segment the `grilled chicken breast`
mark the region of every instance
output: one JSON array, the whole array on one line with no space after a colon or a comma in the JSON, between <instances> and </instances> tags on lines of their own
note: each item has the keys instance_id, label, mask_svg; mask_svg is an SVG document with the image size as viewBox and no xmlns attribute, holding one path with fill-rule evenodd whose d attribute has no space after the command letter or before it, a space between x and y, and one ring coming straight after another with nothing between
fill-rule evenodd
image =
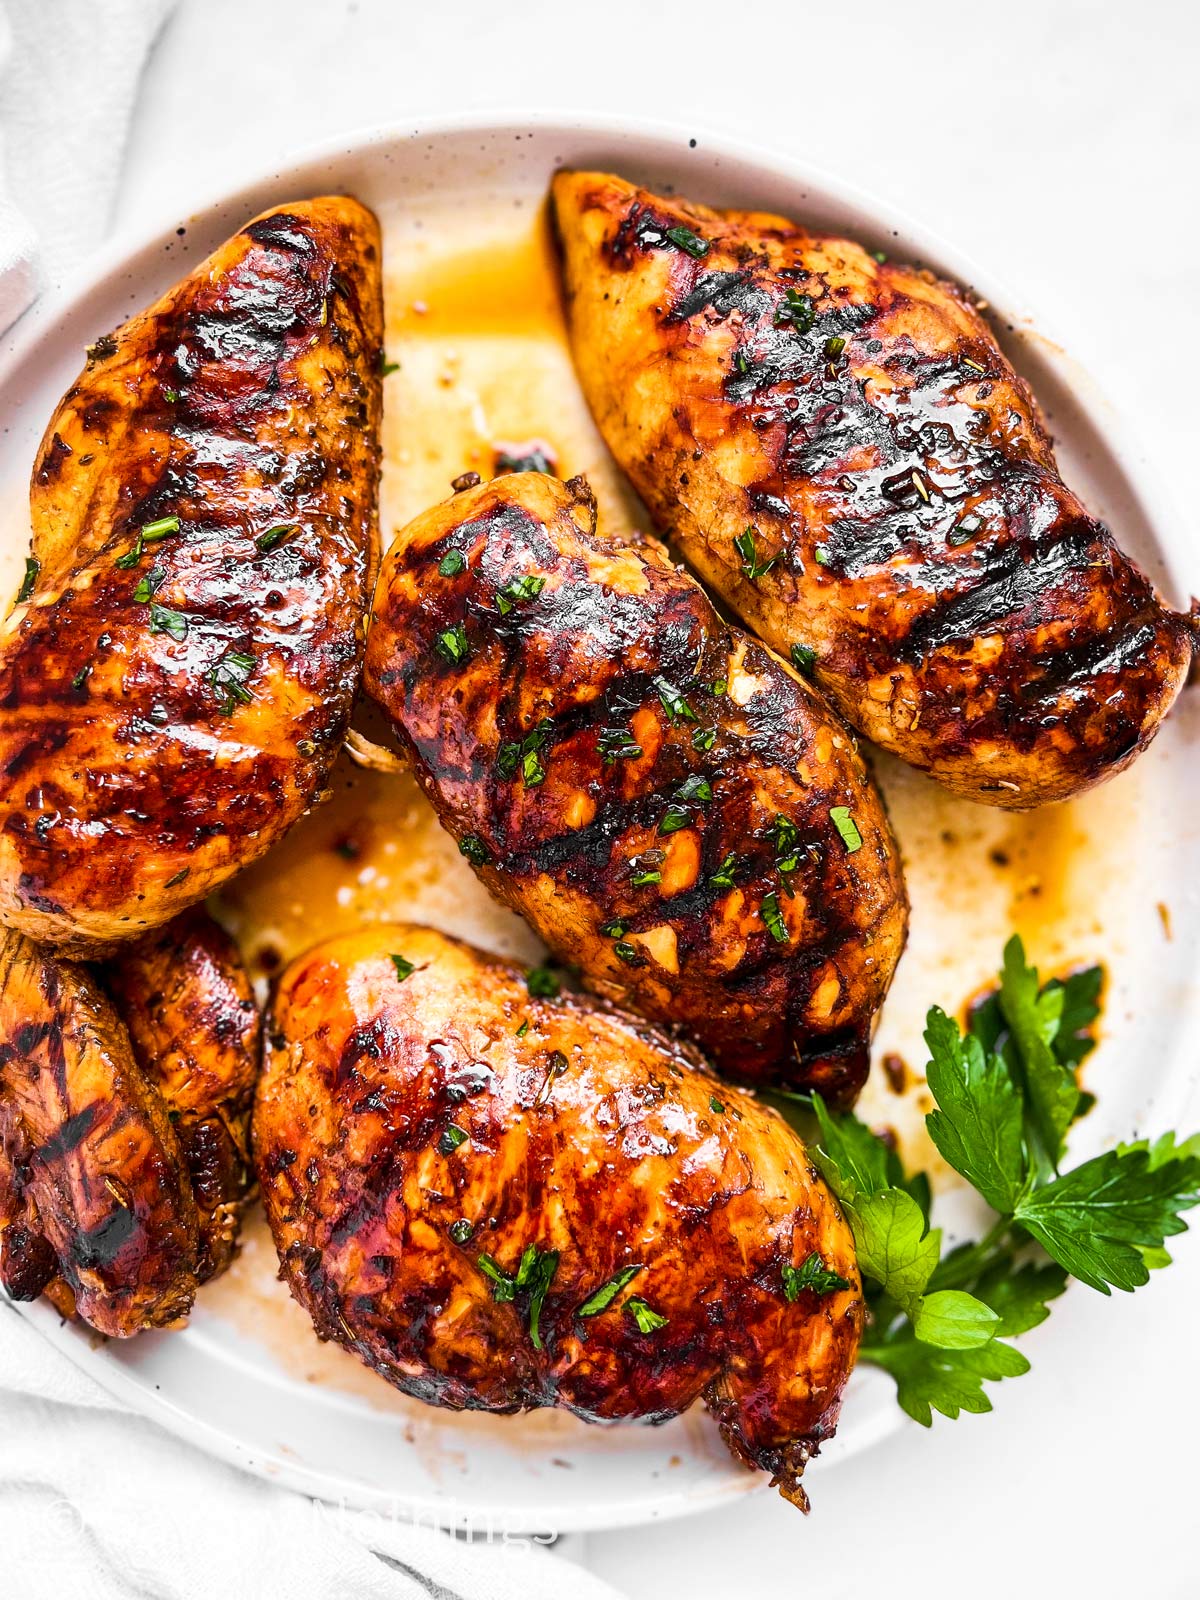
<instances>
[{"instance_id":1,"label":"grilled chicken breast","mask_svg":"<svg viewBox=\"0 0 1200 1600\"><path fill-rule=\"evenodd\" d=\"M1166 609L1143 574L1063 483L1036 401L963 291L923 270L880 260L848 240L812 234L779 216L715 210L653 194L606 174L565 172L554 179L553 206L562 245L570 330L580 379L606 442L680 552L758 634L785 655L795 651L855 728L965 797L1019 809L1067 797L1125 767L1153 736L1189 672L1194 640L1190 621Z\"/></svg>"},{"instance_id":2,"label":"grilled chicken breast","mask_svg":"<svg viewBox=\"0 0 1200 1600\"><path fill-rule=\"evenodd\" d=\"M255 1113L254 1140L263 1197L288 1284L323 1338L336 1340L405 1392L436 1405L507 1413L558 1404L589 1420L666 1419L703 1396L739 1458L773 1473L786 1497L804 1504L799 1478L807 1458L832 1431L860 1335L863 1311L851 1234L793 1131L749 1095L720 1086L696 1058L652 1029L582 998L533 999L522 972L426 928L384 925L329 941L296 960L279 981Z\"/></svg>"},{"instance_id":3,"label":"grilled chicken breast","mask_svg":"<svg viewBox=\"0 0 1200 1600\"><path fill-rule=\"evenodd\" d=\"M179 1141L199 1215L198 1281L204 1284L232 1261L241 1219L253 1181L248 1126L261 1055L261 1022L248 975L229 936L199 907L129 947L105 968L104 978L145 1078L164 1100Z\"/></svg>"},{"instance_id":4,"label":"grilled chicken breast","mask_svg":"<svg viewBox=\"0 0 1200 1600\"><path fill-rule=\"evenodd\" d=\"M373 216L352 199L331 196L278 209L254 220L154 306L90 348L86 369L63 400L39 450L31 488L33 546L19 603L0 632L0 920L70 953L96 953L165 921L264 852L313 801L341 744L359 674L366 605L376 559L382 316L379 235Z\"/></svg>"},{"instance_id":5,"label":"grilled chicken breast","mask_svg":"<svg viewBox=\"0 0 1200 1600\"><path fill-rule=\"evenodd\" d=\"M586 485L526 472L466 490L402 530L391 550L375 598L364 682L390 717L439 816L492 893L522 914L563 961L579 967L589 987L647 1016L684 1027L735 1078L813 1088L840 1104L851 1100L867 1074L867 1038L904 943L907 908L897 852L880 799L845 729L815 692L769 650L719 618L700 588L652 542L636 548L596 534L596 506Z\"/></svg>"},{"instance_id":6,"label":"grilled chicken breast","mask_svg":"<svg viewBox=\"0 0 1200 1600\"><path fill-rule=\"evenodd\" d=\"M198 1285L227 1265L252 1176L247 1141L251 1098L260 1055L260 1028L248 981L227 938L196 911L128 952L105 977L45 950L11 929L0 944L0 1284L17 1300L47 1293L65 1315L77 1314L101 1333L121 1337L176 1322L188 1313Z\"/></svg>"}]
</instances>

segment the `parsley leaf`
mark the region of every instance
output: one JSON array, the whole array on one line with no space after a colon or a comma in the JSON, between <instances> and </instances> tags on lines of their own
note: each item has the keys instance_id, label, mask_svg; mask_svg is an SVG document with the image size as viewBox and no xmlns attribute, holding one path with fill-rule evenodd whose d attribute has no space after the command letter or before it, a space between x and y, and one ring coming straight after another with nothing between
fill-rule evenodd
<instances>
[{"instance_id":1,"label":"parsley leaf","mask_svg":"<svg viewBox=\"0 0 1200 1600\"><path fill-rule=\"evenodd\" d=\"M974 1349L944 1349L921 1342L910 1329L887 1343L864 1345L860 1357L889 1371L896 1381L898 1403L911 1418L928 1427L934 1410L952 1419L962 1412L985 1413L993 1408L983 1389L983 1381L1022 1375L1029 1370L1029 1362L1018 1350L996 1339Z\"/></svg>"},{"instance_id":2,"label":"parsley leaf","mask_svg":"<svg viewBox=\"0 0 1200 1600\"><path fill-rule=\"evenodd\" d=\"M1000 1319L995 1311L979 1299L963 1290L947 1289L923 1295L913 1314L914 1333L919 1340L943 1349L957 1350L975 1348L985 1344L993 1337Z\"/></svg>"},{"instance_id":3,"label":"parsley leaf","mask_svg":"<svg viewBox=\"0 0 1200 1600\"><path fill-rule=\"evenodd\" d=\"M927 1231L927 1221L916 1202L903 1190L889 1187L872 1194L859 1195L847 1208L861 1271L881 1284L886 1295L912 1314L917 1311L920 1298L940 1258L941 1229Z\"/></svg>"},{"instance_id":4,"label":"parsley leaf","mask_svg":"<svg viewBox=\"0 0 1200 1600\"><path fill-rule=\"evenodd\" d=\"M1015 1218L1065 1270L1106 1295L1112 1286L1129 1291L1149 1281L1149 1269L1141 1251L1161 1249L1165 1238L1186 1230L1179 1213L1200 1203L1200 1158L1186 1154L1155 1163L1153 1151L1143 1146L1109 1151L1060 1176L1022 1200L1015 1209Z\"/></svg>"},{"instance_id":5,"label":"parsley leaf","mask_svg":"<svg viewBox=\"0 0 1200 1600\"><path fill-rule=\"evenodd\" d=\"M1015 935L1005 946L998 1003L1013 1038L1019 1060L1017 1068L1032 1127L1052 1164L1056 1169L1063 1155L1065 1134L1074 1116L1080 1094L1072 1072L1057 1058L1050 1045L1056 1035L1063 1008L1062 990L1046 992L1054 997L1047 1001L1039 991L1037 971L1027 965L1022 941Z\"/></svg>"},{"instance_id":6,"label":"parsley leaf","mask_svg":"<svg viewBox=\"0 0 1200 1600\"><path fill-rule=\"evenodd\" d=\"M926 1081L939 1107L927 1116L928 1131L939 1152L999 1212L1012 1212L1025 1188L1030 1170L1023 1132L1023 1103L1007 1064L1000 1055L986 1054L980 1040L971 1033L963 1039L956 1024L938 1007L929 1011L925 1039L931 1054Z\"/></svg>"}]
</instances>

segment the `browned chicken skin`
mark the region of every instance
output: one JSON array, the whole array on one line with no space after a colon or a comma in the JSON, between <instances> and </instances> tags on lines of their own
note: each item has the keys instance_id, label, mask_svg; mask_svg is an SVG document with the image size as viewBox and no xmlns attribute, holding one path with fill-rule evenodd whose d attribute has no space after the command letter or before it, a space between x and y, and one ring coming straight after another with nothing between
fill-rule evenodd
<instances>
[{"instance_id":1,"label":"browned chicken skin","mask_svg":"<svg viewBox=\"0 0 1200 1600\"><path fill-rule=\"evenodd\" d=\"M380 245L375 219L353 199L331 196L280 208L253 221L155 305L91 348L87 367L58 409L39 452L31 489L33 549L25 597L0 631L0 919L41 942L92 954L164 922L264 852L312 802L340 746L357 683L366 607L377 554L376 502L382 323Z\"/></svg>"},{"instance_id":2,"label":"browned chicken skin","mask_svg":"<svg viewBox=\"0 0 1200 1600\"><path fill-rule=\"evenodd\" d=\"M260 1024L246 975L228 938L198 910L132 948L104 976L40 948L10 929L0 943L0 1286L23 1301L45 1292L65 1314L77 1314L102 1333L118 1337L176 1322L188 1312L198 1285L228 1265L252 1176L248 1155L248 1122L260 1051Z\"/></svg>"},{"instance_id":3,"label":"browned chicken skin","mask_svg":"<svg viewBox=\"0 0 1200 1600\"><path fill-rule=\"evenodd\" d=\"M376 592L365 685L388 712L432 804L491 892L524 915L562 960L580 968L589 987L643 1014L685 1028L731 1076L818 1089L833 1101L850 1101L866 1076L869 1032L904 943L906 905L898 857L882 805L847 732L815 693L761 644L721 621L698 585L651 542L635 548L597 534L595 506L586 485L527 472L464 491L400 532Z\"/></svg>"},{"instance_id":4,"label":"browned chicken skin","mask_svg":"<svg viewBox=\"0 0 1200 1600\"><path fill-rule=\"evenodd\" d=\"M654 195L613 176L568 172L555 177L552 200L563 249L570 330L581 383L608 445L678 549L763 638L786 655L796 649L854 727L966 797L1017 809L1067 797L1120 770L1149 742L1189 672L1194 640L1188 620L1165 609L1145 577L1063 484L1037 403L964 293L923 270L878 260L853 242L811 234L780 216L715 210ZM736 543L749 530L756 555L749 562Z\"/></svg>"},{"instance_id":5,"label":"browned chicken skin","mask_svg":"<svg viewBox=\"0 0 1200 1600\"><path fill-rule=\"evenodd\" d=\"M773 1473L787 1497L803 1504L799 1476L808 1457L831 1433L859 1340L863 1311L851 1234L793 1131L751 1096L719 1084L690 1053L647 1026L574 995L553 1003L530 997L522 972L426 928L385 925L330 941L293 962L279 983L255 1114L255 1147L264 1201L288 1282L322 1337L338 1341L404 1391L439 1406L507 1412L560 1404L588 1420L671 1417L703 1395L738 1457ZM813 1271L837 1275L805 1288Z\"/></svg>"}]
</instances>

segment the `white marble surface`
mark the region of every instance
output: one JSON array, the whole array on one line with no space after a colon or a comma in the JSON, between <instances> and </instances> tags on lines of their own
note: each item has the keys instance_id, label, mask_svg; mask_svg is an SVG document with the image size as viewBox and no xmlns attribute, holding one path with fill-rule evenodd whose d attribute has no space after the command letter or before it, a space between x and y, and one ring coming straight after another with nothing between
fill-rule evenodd
<instances>
[{"instance_id":1,"label":"white marble surface","mask_svg":"<svg viewBox=\"0 0 1200 1600\"><path fill-rule=\"evenodd\" d=\"M1012 0L1007 6L862 0L856 5L608 0L602 6L469 0L183 0L151 63L118 206L117 225L136 225L278 156L354 127L462 108L625 110L754 138L824 166L902 206L976 256L1032 303L1134 421L1185 507L1193 487L1200 416L1192 374L1199 331L1200 9L1188 0L1142 0L1136 5L1067 0ZM659 1599L757 1593L1001 1597L1085 1593L1100 1600L1149 1587L1159 1600L1200 1594L1192 1439L1200 1413L1195 1347L1200 1317L1200 1245L1188 1238L1176 1250L1179 1265L1137 1295L1103 1304L1079 1289L1024 1343L1035 1370L997 1389L994 1414L906 1430L872 1455L813 1479L815 1510L807 1521L769 1494L686 1523L573 1540L574 1553L633 1596Z\"/></svg>"}]
</instances>

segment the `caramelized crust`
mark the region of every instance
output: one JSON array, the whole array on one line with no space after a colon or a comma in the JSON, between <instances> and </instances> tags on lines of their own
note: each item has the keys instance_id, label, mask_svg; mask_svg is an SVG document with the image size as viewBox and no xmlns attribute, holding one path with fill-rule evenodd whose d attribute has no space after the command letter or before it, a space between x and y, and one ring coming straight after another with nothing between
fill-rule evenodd
<instances>
[{"instance_id":1,"label":"caramelized crust","mask_svg":"<svg viewBox=\"0 0 1200 1600\"><path fill-rule=\"evenodd\" d=\"M41 941L76 953L94 953L164 922L265 851L313 801L339 748L358 679L365 612L377 549L376 502L382 323L380 249L376 220L354 200L332 196L278 209L253 221L150 309L92 347L86 369L61 403L40 449L31 486L33 589L0 630L0 919Z\"/></svg>"},{"instance_id":2,"label":"caramelized crust","mask_svg":"<svg viewBox=\"0 0 1200 1600\"><path fill-rule=\"evenodd\" d=\"M375 600L364 682L391 718L435 809L492 893L525 916L556 953L602 995L691 1033L732 1077L818 1088L833 1101L850 1101L865 1078L870 1027L890 981L906 935L906 903L897 852L882 805L846 730L812 689L764 646L721 621L700 588L652 542L634 548L597 535L594 503L586 486L528 472L463 492L404 529L389 554Z\"/></svg>"},{"instance_id":3,"label":"caramelized crust","mask_svg":"<svg viewBox=\"0 0 1200 1600\"><path fill-rule=\"evenodd\" d=\"M816 678L850 722L872 739L969 798L1018 809L1070 796L1121 769L1149 742L1187 676L1194 646L1190 621L1165 609L1146 578L1063 483L1037 403L962 290L922 270L876 259L851 241L811 234L780 216L714 210L661 197L602 173L560 173L553 187L574 352L581 382L605 439L657 519L692 565L777 650L814 652ZM764 571L749 574L734 541L750 527Z\"/></svg>"},{"instance_id":4,"label":"caramelized crust","mask_svg":"<svg viewBox=\"0 0 1200 1600\"><path fill-rule=\"evenodd\" d=\"M247 981L231 943L201 912L192 913L128 952L103 985L97 973L43 950L10 929L0 946L0 1285L17 1300L46 1293L66 1315L77 1314L101 1333L121 1337L177 1322L189 1311L198 1285L229 1264L251 1176L248 1153L249 1112L260 1049L259 1024Z\"/></svg>"},{"instance_id":5,"label":"caramelized crust","mask_svg":"<svg viewBox=\"0 0 1200 1600\"><path fill-rule=\"evenodd\" d=\"M323 1338L336 1340L402 1390L437 1406L506 1412L559 1404L588 1420L665 1419L704 1396L738 1456L777 1475L785 1494L802 1504L802 1464L831 1432L860 1337L863 1310L851 1234L793 1131L748 1094L721 1086L696 1058L649 1027L583 998L532 999L522 972L428 929L398 924L333 939L296 960L280 979L253 1127L261 1187L287 1281ZM785 1271L816 1254L846 1287L785 1293ZM580 1313L599 1289L637 1268L591 1316ZM634 1318L634 1299L666 1322L643 1329Z\"/></svg>"}]
</instances>

